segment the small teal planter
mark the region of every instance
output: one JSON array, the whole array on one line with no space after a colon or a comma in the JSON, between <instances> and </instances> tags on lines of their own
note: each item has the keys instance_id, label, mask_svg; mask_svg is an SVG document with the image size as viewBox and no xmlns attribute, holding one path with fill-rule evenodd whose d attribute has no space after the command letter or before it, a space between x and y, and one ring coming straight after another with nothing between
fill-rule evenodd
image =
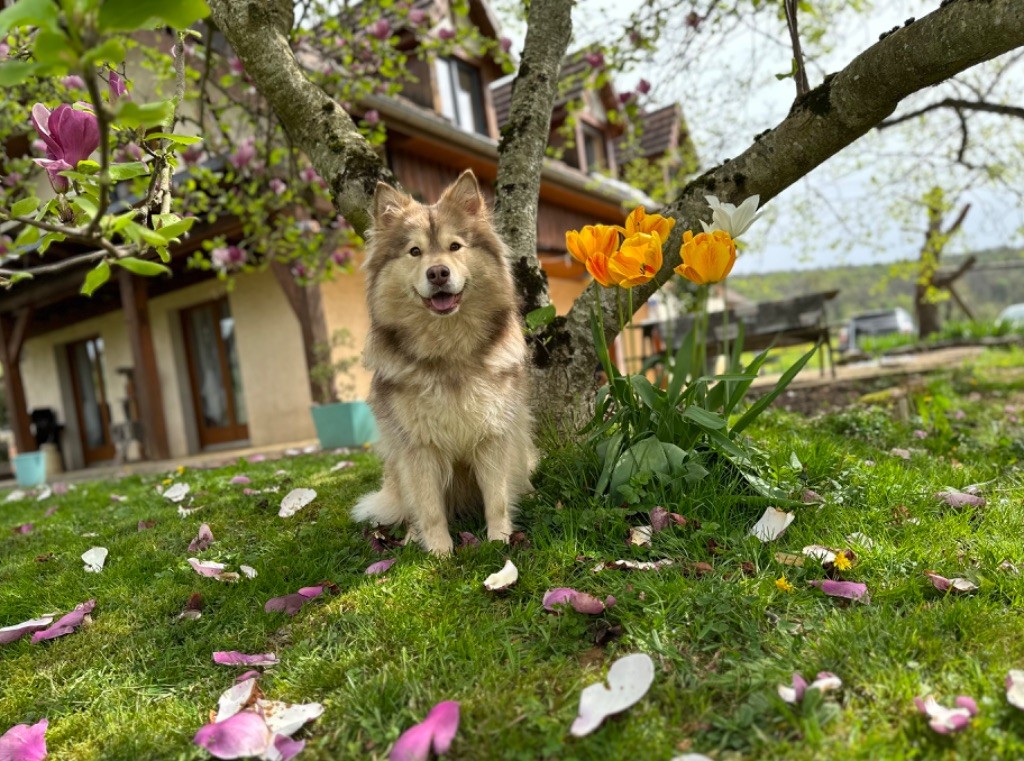
<instances>
[{"instance_id":1,"label":"small teal planter","mask_svg":"<svg viewBox=\"0 0 1024 761\"><path fill-rule=\"evenodd\" d=\"M341 402L324 405L313 406L311 410L314 423L322 449L332 449L342 447L359 447L378 440L378 431L375 419L367 403L363 401Z\"/></svg>"},{"instance_id":2,"label":"small teal planter","mask_svg":"<svg viewBox=\"0 0 1024 761\"><path fill-rule=\"evenodd\" d=\"M46 472L45 453L41 451L34 451L15 455L12 463L18 485L24 487L32 487L44 484L46 480Z\"/></svg>"}]
</instances>

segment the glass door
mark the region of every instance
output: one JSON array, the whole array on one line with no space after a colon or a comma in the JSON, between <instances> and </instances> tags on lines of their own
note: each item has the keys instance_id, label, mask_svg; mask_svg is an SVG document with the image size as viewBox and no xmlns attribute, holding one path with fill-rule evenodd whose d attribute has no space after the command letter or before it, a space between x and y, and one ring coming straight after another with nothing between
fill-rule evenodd
<instances>
[{"instance_id":1,"label":"glass door","mask_svg":"<svg viewBox=\"0 0 1024 761\"><path fill-rule=\"evenodd\" d=\"M234 324L227 298L183 310L182 317L190 380L200 442L203 447L248 439L247 416L234 335Z\"/></svg>"},{"instance_id":2,"label":"glass door","mask_svg":"<svg viewBox=\"0 0 1024 761\"><path fill-rule=\"evenodd\" d=\"M104 349L102 337L94 337L67 345L68 357L84 460L86 464L111 460L115 457L115 449L110 433L110 410L104 380Z\"/></svg>"}]
</instances>

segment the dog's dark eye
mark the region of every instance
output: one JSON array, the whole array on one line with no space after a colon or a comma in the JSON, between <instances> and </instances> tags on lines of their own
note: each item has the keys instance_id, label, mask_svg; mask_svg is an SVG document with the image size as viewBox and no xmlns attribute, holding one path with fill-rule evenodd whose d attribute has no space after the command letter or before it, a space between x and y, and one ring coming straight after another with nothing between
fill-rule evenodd
<instances>
[{"instance_id":1,"label":"dog's dark eye","mask_svg":"<svg viewBox=\"0 0 1024 761\"><path fill-rule=\"evenodd\" d=\"M418 247L414 247L410 249L409 254L415 257L420 256L421 254L421 249Z\"/></svg>"},{"instance_id":2,"label":"dog's dark eye","mask_svg":"<svg viewBox=\"0 0 1024 761\"><path fill-rule=\"evenodd\" d=\"M449 247L450 251L456 251L461 250L462 246L461 244L457 242L452 242Z\"/></svg>"}]
</instances>

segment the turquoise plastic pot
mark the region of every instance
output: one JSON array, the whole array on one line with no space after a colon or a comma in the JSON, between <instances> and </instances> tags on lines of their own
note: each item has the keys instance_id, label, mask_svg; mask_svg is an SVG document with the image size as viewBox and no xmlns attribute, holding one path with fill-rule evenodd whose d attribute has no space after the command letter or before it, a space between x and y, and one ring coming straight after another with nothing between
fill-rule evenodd
<instances>
[{"instance_id":1,"label":"turquoise plastic pot","mask_svg":"<svg viewBox=\"0 0 1024 761\"><path fill-rule=\"evenodd\" d=\"M374 442L379 438L375 419L367 403L363 401L341 402L324 405L313 406L311 409L314 423L322 449L332 449L340 447L358 447Z\"/></svg>"},{"instance_id":2,"label":"turquoise plastic pot","mask_svg":"<svg viewBox=\"0 0 1024 761\"><path fill-rule=\"evenodd\" d=\"M46 472L45 453L41 451L34 451L15 455L12 462L18 486L31 487L42 485L46 480Z\"/></svg>"}]
</instances>

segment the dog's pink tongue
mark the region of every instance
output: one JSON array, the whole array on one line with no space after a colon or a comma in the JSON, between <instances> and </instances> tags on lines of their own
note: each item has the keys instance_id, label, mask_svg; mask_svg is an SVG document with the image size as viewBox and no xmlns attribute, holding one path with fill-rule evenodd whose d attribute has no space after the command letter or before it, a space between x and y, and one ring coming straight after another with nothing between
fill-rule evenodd
<instances>
[{"instance_id":1,"label":"dog's pink tongue","mask_svg":"<svg viewBox=\"0 0 1024 761\"><path fill-rule=\"evenodd\" d=\"M456 298L454 294L444 292L440 292L431 297L431 303L434 308L439 311L446 311L452 308L455 304Z\"/></svg>"}]
</instances>

